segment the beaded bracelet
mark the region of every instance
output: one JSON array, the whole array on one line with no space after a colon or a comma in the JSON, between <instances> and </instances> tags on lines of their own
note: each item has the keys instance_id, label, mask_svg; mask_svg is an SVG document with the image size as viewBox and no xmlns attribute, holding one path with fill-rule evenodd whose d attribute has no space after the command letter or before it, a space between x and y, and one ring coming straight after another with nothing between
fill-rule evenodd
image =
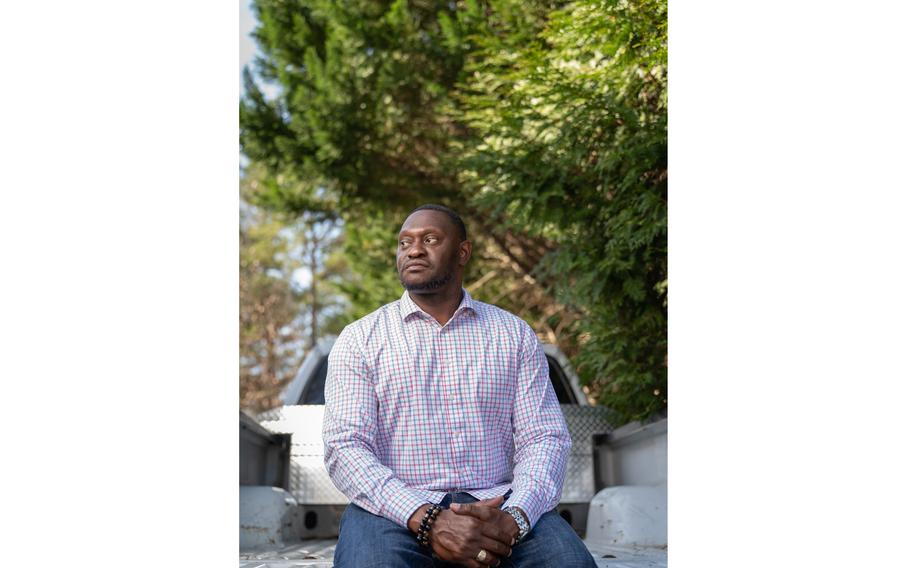
<instances>
[{"instance_id":1,"label":"beaded bracelet","mask_svg":"<svg viewBox=\"0 0 910 568\"><path fill-rule=\"evenodd\" d=\"M429 548L429 534L433 523L443 508L441 506L434 504L430 504L430 507L427 509L418 529L417 535L417 539L420 544Z\"/></svg>"}]
</instances>

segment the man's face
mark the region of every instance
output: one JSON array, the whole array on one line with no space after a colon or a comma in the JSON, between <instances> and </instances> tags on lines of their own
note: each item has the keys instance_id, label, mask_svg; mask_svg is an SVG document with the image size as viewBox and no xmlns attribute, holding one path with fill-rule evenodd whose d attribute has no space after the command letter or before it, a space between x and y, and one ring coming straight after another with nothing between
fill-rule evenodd
<instances>
[{"instance_id":1,"label":"man's face","mask_svg":"<svg viewBox=\"0 0 910 568\"><path fill-rule=\"evenodd\" d=\"M446 214L432 210L421 210L410 215L403 224L398 236L397 269L401 283L408 291L435 290L440 289L450 283L456 275L460 276L460 268L468 258L459 254L462 249L462 244L458 230Z\"/></svg>"}]
</instances>

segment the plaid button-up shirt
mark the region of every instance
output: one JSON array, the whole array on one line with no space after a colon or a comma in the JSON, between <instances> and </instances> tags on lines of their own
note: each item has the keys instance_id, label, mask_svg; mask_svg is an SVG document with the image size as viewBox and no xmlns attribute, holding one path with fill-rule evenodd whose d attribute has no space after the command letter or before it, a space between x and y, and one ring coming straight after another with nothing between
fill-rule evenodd
<instances>
[{"instance_id":1,"label":"plaid button-up shirt","mask_svg":"<svg viewBox=\"0 0 910 568\"><path fill-rule=\"evenodd\" d=\"M543 349L529 325L509 312L475 300L464 289L462 303L444 326L418 307L406 292L400 298L344 328L330 352L325 394L326 401L323 429L325 464L333 483L355 504L407 527L408 518L425 502L439 503L447 492L464 491L481 500L513 491L505 505L519 506L528 514L532 528L542 514L559 504L571 440L551 382Z\"/></svg>"}]
</instances>

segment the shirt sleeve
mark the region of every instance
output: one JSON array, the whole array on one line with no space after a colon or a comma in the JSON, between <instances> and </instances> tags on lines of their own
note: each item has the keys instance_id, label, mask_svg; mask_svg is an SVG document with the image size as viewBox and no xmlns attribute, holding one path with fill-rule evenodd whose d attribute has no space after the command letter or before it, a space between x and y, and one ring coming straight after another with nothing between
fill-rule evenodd
<instances>
[{"instance_id":1,"label":"shirt sleeve","mask_svg":"<svg viewBox=\"0 0 910 568\"><path fill-rule=\"evenodd\" d=\"M512 489L512 494L504 506L518 506L525 512L532 529L543 514L557 506L561 496L571 444L571 440L565 420L549 378L549 369L543 349L530 327L525 324L519 363L519 377L513 412L513 423L515 450Z\"/></svg>"},{"instance_id":2,"label":"shirt sleeve","mask_svg":"<svg viewBox=\"0 0 910 568\"><path fill-rule=\"evenodd\" d=\"M325 409L323 426L324 460L329 475L336 487L354 503L370 512L390 519L406 528L408 519L420 506L429 501L421 491L408 488L391 470L379 461L376 441L378 404L372 377L355 337L350 328L346 328L340 335L329 356L325 393Z\"/></svg>"}]
</instances>

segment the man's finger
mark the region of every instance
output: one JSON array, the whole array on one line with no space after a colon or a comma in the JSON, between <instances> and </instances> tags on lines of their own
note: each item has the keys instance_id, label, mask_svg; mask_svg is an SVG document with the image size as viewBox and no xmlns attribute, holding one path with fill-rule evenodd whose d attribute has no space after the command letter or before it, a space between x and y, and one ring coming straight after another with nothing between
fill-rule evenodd
<instances>
[{"instance_id":1,"label":"man's finger","mask_svg":"<svg viewBox=\"0 0 910 568\"><path fill-rule=\"evenodd\" d=\"M496 540L508 546L512 546L514 541L513 536L494 522L485 522L481 528L481 533L485 536Z\"/></svg>"},{"instance_id":2,"label":"man's finger","mask_svg":"<svg viewBox=\"0 0 910 568\"><path fill-rule=\"evenodd\" d=\"M453 511L460 512L465 507L472 509L477 507L492 508L498 508L503 503L504 497L502 496L498 496L492 498L481 500L471 503L452 503L450 507Z\"/></svg>"},{"instance_id":3,"label":"man's finger","mask_svg":"<svg viewBox=\"0 0 910 568\"><path fill-rule=\"evenodd\" d=\"M470 503L468 504L454 504L450 507L457 515L468 515L484 521L489 521L498 510L489 506L480 506L476 503Z\"/></svg>"},{"instance_id":4,"label":"man's finger","mask_svg":"<svg viewBox=\"0 0 910 568\"><path fill-rule=\"evenodd\" d=\"M511 554L511 546L493 538L490 538L484 535L477 539L477 543L481 548L494 555L500 558L505 557L509 557Z\"/></svg>"},{"instance_id":5,"label":"man's finger","mask_svg":"<svg viewBox=\"0 0 910 568\"><path fill-rule=\"evenodd\" d=\"M489 507L475 507L476 503L470 504L463 504L457 509L451 509L456 515L467 516L480 520L482 523L479 527L481 534L499 541L507 545L511 545L514 541L513 534L505 528L504 522L509 525L514 525L514 521L509 515L498 509Z\"/></svg>"},{"instance_id":6,"label":"man's finger","mask_svg":"<svg viewBox=\"0 0 910 568\"><path fill-rule=\"evenodd\" d=\"M487 554L482 562L477 560L476 556L468 560L468 565L475 566L483 568L487 568L489 566L498 566L501 562L501 558L497 555L491 553L487 550Z\"/></svg>"},{"instance_id":7,"label":"man's finger","mask_svg":"<svg viewBox=\"0 0 910 568\"><path fill-rule=\"evenodd\" d=\"M494 507L498 508L503 502L505 496L496 496L488 499L480 500L474 503L474 505L490 507Z\"/></svg>"}]
</instances>

